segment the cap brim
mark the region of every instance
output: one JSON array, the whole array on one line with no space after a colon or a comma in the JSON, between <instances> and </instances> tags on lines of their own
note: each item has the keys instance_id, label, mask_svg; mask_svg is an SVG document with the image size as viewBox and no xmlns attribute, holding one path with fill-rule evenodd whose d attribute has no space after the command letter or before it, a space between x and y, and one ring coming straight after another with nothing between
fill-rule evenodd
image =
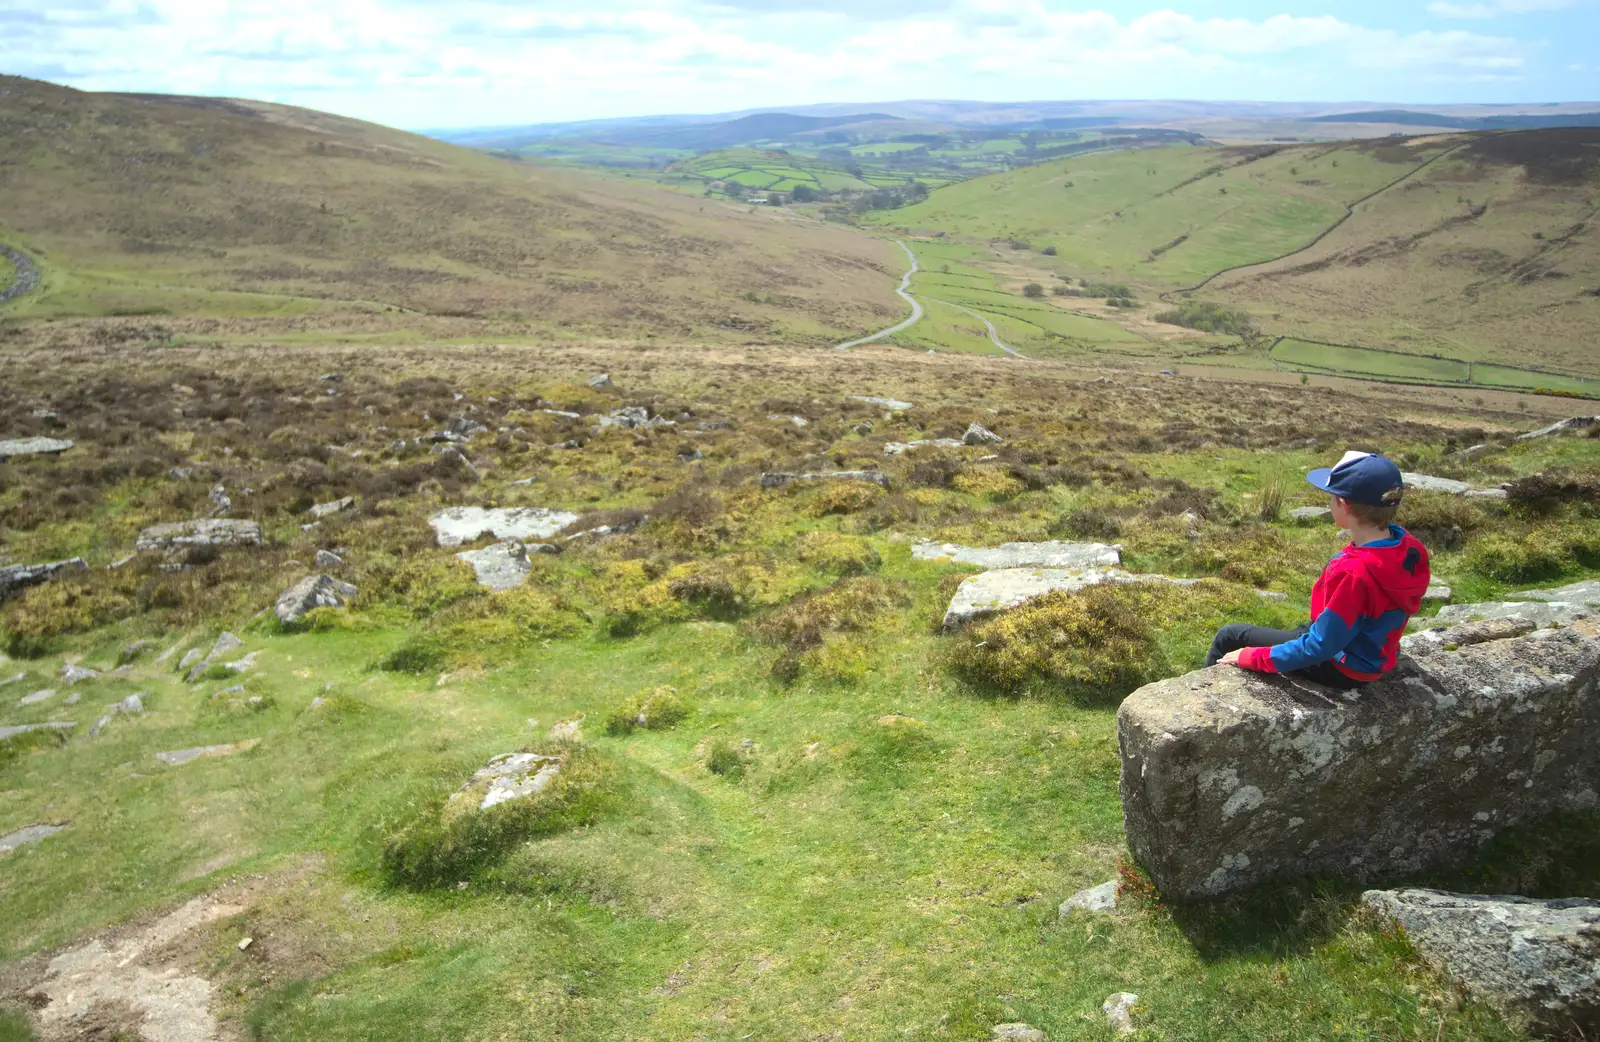
<instances>
[{"instance_id":1,"label":"cap brim","mask_svg":"<svg viewBox=\"0 0 1600 1042\"><path fill-rule=\"evenodd\" d=\"M1307 472L1306 479L1314 488L1333 494L1329 485L1333 468L1317 468Z\"/></svg>"}]
</instances>

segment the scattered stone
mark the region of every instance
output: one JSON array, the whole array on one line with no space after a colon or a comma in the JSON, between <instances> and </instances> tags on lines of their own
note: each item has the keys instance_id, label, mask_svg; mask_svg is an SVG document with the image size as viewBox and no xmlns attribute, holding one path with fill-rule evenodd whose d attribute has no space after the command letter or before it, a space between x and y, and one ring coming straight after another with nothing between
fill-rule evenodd
<instances>
[{"instance_id":1,"label":"scattered stone","mask_svg":"<svg viewBox=\"0 0 1600 1042\"><path fill-rule=\"evenodd\" d=\"M65 825L38 824L25 827L0 837L0 856L8 855L18 848L28 843L34 842L64 830Z\"/></svg>"},{"instance_id":2,"label":"scattered stone","mask_svg":"<svg viewBox=\"0 0 1600 1042\"><path fill-rule=\"evenodd\" d=\"M453 447L447 447L440 454L435 466L445 472L456 472L470 482L475 483L481 481L481 474L475 466L461 453Z\"/></svg>"},{"instance_id":3,"label":"scattered stone","mask_svg":"<svg viewBox=\"0 0 1600 1042\"><path fill-rule=\"evenodd\" d=\"M168 550L200 546L237 546L261 544L261 529L256 521L229 519L199 519L156 525L142 530L136 542L136 549L141 551Z\"/></svg>"},{"instance_id":4,"label":"scattered stone","mask_svg":"<svg viewBox=\"0 0 1600 1042\"><path fill-rule=\"evenodd\" d=\"M63 572L74 571L87 571L87 564L83 558L75 557L66 560L30 565L10 565L0 568L0 600L8 597L22 589L54 579Z\"/></svg>"},{"instance_id":5,"label":"scattered stone","mask_svg":"<svg viewBox=\"0 0 1600 1042\"><path fill-rule=\"evenodd\" d=\"M788 422L799 428L803 428L809 426L809 421L804 417L796 415L785 416L780 414L768 414L767 420L775 422Z\"/></svg>"},{"instance_id":6,"label":"scattered stone","mask_svg":"<svg viewBox=\"0 0 1600 1042\"><path fill-rule=\"evenodd\" d=\"M590 388L599 390L606 389L613 389L615 385L608 373L603 373L590 379L587 384Z\"/></svg>"},{"instance_id":7,"label":"scattered stone","mask_svg":"<svg viewBox=\"0 0 1600 1042\"><path fill-rule=\"evenodd\" d=\"M1118 885L1116 880L1111 880L1097 886L1080 891L1071 896L1059 906L1058 912L1061 917L1065 917L1075 909L1095 913L1111 912L1116 910Z\"/></svg>"},{"instance_id":8,"label":"scattered stone","mask_svg":"<svg viewBox=\"0 0 1600 1042\"><path fill-rule=\"evenodd\" d=\"M472 565L475 571L477 583L496 592L522 586L531 569L527 547L514 540L505 540L484 548L458 553L457 558Z\"/></svg>"},{"instance_id":9,"label":"scattered stone","mask_svg":"<svg viewBox=\"0 0 1600 1042\"><path fill-rule=\"evenodd\" d=\"M197 659L198 648L185 655L179 666L181 671L186 663L192 663L186 675L186 681L192 683L197 680L211 664L236 649L243 646L243 641L230 632L224 631L217 639L210 651Z\"/></svg>"},{"instance_id":10,"label":"scattered stone","mask_svg":"<svg viewBox=\"0 0 1600 1042\"><path fill-rule=\"evenodd\" d=\"M345 496L333 501L314 505L310 510L310 515L319 520L344 511L354 505L354 496Z\"/></svg>"},{"instance_id":11,"label":"scattered stone","mask_svg":"<svg viewBox=\"0 0 1600 1042\"><path fill-rule=\"evenodd\" d=\"M1287 602L1289 598L1286 593L1279 591L1257 589L1253 592L1262 600L1274 602Z\"/></svg>"},{"instance_id":12,"label":"scattered stone","mask_svg":"<svg viewBox=\"0 0 1600 1042\"><path fill-rule=\"evenodd\" d=\"M892 411L904 412L914 407L913 403L885 397L850 395L847 400L879 406Z\"/></svg>"},{"instance_id":13,"label":"scattered stone","mask_svg":"<svg viewBox=\"0 0 1600 1042\"><path fill-rule=\"evenodd\" d=\"M1566 602L1600 608L1600 580L1586 580L1554 588L1522 591L1508 595L1508 600L1523 601Z\"/></svg>"},{"instance_id":14,"label":"scattered stone","mask_svg":"<svg viewBox=\"0 0 1600 1042\"><path fill-rule=\"evenodd\" d=\"M995 1025L992 1029L994 1042L1048 1042L1047 1037L1044 1032L1025 1023L1007 1023Z\"/></svg>"},{"instance_id":15,"label":"scattered stone","mask_svg":"<svg viewBox=\"0 0 1600 1042\"><path fill-rule=\"evenodd\" d=\"M81 700L81 693L74 691L67 696L63 704L67 706L77 705Z\"/></svg>"},{"instance_id":16,"label":"scattered stone","mask_svg":"<svg viewBox=\"0 0 1600 1042\"><path fill-rule=\"evenodd\" d=\"M103 675L99 672L93 669L72 664L64 664L58 677L69 687L81 681L97 679Z\"/></svg>"},{"instance_id":17,"label":"scattered stone","mask_svg":"<svg viewBox=\"0 0 1600 1042\"><path fill-rule=\"evenodd\" d=\"M39 704L52 698L57 693L55 689L43 689L34 692L22 697L17 704L20 706L26 706Z\"/></svg>"},{"instance_id":18,"label":"scattered stone","mask_svg":"<svg viewBox=\"0 0 1600 1042\"><path fill-rule=\"evenodd\" d=\"M722 421L705 421L697 424L697 429L702 432L713 432L732 429L734 424Z\"/></svg>"},{"instance_id":19,"label":"scattered stone","mask_svg":"<svg viewBox=\"0 0 1600 1042\"><path fill-rule=\"evenodd\" d=\"M336 383L341 382L345 379L343 372L330 372L319 377L319 381L324 382L332 382Z\"/></svg>"},{"instance_id":20,"label":"scattered stone","mask_svg":"<svg viewBox=\"0 0 1600 1042\"><path fill-rule=\"evenodd\" d=\"M221 664L223 668L235 674L241 674L253 668L260 651L253 651L233 662Z\"/></svg>"},{"instance_id":21,"label":"scattered stone","mask_svg":"<svg viewBox=\"0 0 1600 1042\"><path fill-rule=\"evenodd\" d=\"M1039 567L1082 569L1121 566L1120 553L1116 547L1105 544L1049 541L1045 542L1014 542L991 548L976 548L953 544L937 544L923 540L912 547L912 557L916 560L945 560L992 569Z\"/></svg>"},{"instance_id":22,"label":"scattered stone","mask_svg":"<svg viewBox=\"0 0 1600 1042\"><path fill-rule=\"evenodd\" d=\"M704 454L700 449L696 448L692 452L686 453L678 453L679 462L688 463L699 461L705 458Z\"/></svg>"},{"instance_id":23,"label":"scattered stone","mask_svg":"<svg viewBox=\"0 0 1600 1042\"><path fill-rule=\"evenodd\" d=\"M652 422L648 410L643 407L634 406L621 408L612 411L606 416L598 417L596 421L600 428L615 426L624 429L637 429L657 425ZM672 422L661 420L662 424Z\"/></svg>"},{"instance_id":24,"label":"scattered stone","mask_svg":"<svg viewBox=\"0 0 1600 1042\"><path fill-rule=\"evenodd\" d=\"M513 481L509 483L509 487L528 487L535 483L536 478L531 476L526 478Z\"/></svg>"},{"instance_id":25,"label":"scattered stone","mask_svg":"<svg viewBox=\"0 0 1600 1042\"><path fill-rule=\"evenodd\" d=\"M111 706L108 710L90 729L89 736L96 737L111 723L115 716L122 714L136 715L144 713L143 692L132 695Z\"/></svg>"},{"instance_id":26,"label":"scattered stone","mask_svg":"<svg viewBox=\"0 0 1600 1042\"><path fill-rule=\"evenodd\" d=\"M1139 1000L1138 994L1127 992L1119 992L1111 995L1103 1003L1102 1010L1106 1016L1108 1027L1117 1034L1126 1035L1135 1033L1136 1029L1132 1021L1131 1012Z\"/></svg>"},{"instance_id":27,"label":"scattered stone","mask_svg":"<svg viewBox=\"0 0 1600 1042\"><path fill-rule=\"evenodd\" d=\"M1569 431L1584 430L1589 428L1600 422L1600 416L1578 416L1559 421L1540 429L1520 435L1517 440L1527 440L1565 433Z\"/></svg>"},{"instance_id":28,"label":"scattered stone","mask_svg":"<svg viewBox=\"0 0 1600 1042\"><path fill-rule=\"evenodd\" d=\"M1218 666L1148 685L1131 694L1118 711L1125 827L1130 847L1162 892L1176 901L1215 897L1277 876L1330 874L1353 879L1413 873L1473 853L1507 826L1552 813L1596 807L1600 762L1600 701L1588 696L1600 678L1600 624L1580 623L1571 627L1465 645L1410 639L1395 672L1357 692L1337 692L1291 676L1272 676Z\"/></svg>"},{"instance_id":29,"label":"scattered stone","mask_svg":"<svg viewBox=\"0 0 1600 1042\"><path fill-rule=\"evenodd\" d=\"M245 937L240 940L236 946L239 951L245 951L253 944L253 938L249 937Z\"/></svg>"},{"instance_id":30,"label":"scattered stone","mask_svg":"<svg viewBox=\"0 0 1600 1042\"><path fill-rule=\"evenodd\" d=\"M1200 579L1177 579L1156 575L1140 575L1109 568L1009 568L984 572L962 581L951 601L944 618L943 628L946 633L954 632L975 620L1002 612L1053 591L1073 592L1106 582L1133 582L1152 581L1191 586Z\"/></svg>"},{"instance_id":31,"label":"scattered stone","mask_svg":"<svg viewBox=\"0 0 1600 1042\"><path fill-rule=\"evenodd\" d=\"M1499 618L1472 622L1450 627L1430 630L1402 637L1400 644L1401 650L1409 654L1431 648L1444 648L1451 650L1470 645L1524 636L1535 631L1536 627L1531 621L1519 618Z\"/></svg>"},{"instance_id":32,"label":"scattered stone","mask_svg":"<svg viewBox=\"0 0 1600 1042\"><path fill-rule=\"evenodd\" d=\"M1456 480L1413 473L1402 473L1402 480L1405 488L1409 489L1442 493L1452 495L1462 495L1474 487L1469 483Z\"/></svg>"},{"instance_id":33,"label":"scattered stone","mask_svg":"<svg viewBox=\"0 0 1600 1042\"><path fill-rule=\"evenodd\" d=\"M1498 619L1520 619L1536 627L1569 624L1579 618L1596 612L1596 605L1581 602L1539 601L1490 602L1446 605L1431 619L1415 619L1412 625L1419 629L1453 626L1472 621Z\"/></svg>"},{"instance_id":34,"label":"scattered stone","mask_svg":"<svg viewBox=\"0 0 1600 1042\"><path fill-rule=\"evenodd\" d=\"M580 413L566 411L550 408L544 408L540 412L560 417L570 419L581 419Z\"/></svg>"},{"instance_id":35,"label":"scattered stone","mask_svg":"<svg viewBox=\"0 0 1600 1042\"><path fill-rule=\"evenodd\" d=\"M261 742L259 738L253 738L234 743L191 748L177 751L163 752L153 754L156 759L171 766L181 766L198 759L229 756L252 749Z\"/></svg>"},{"instance_id":36,"label":"scattered stone","mask_svg":"<svg viewBox=\"0 0 1600 1042\"><path fill-rule=\"evenodd\" d=\"M554 554L559 554L563 552L562 548L559 545L547 543L532 543L524 545L529 553Z\"/></svg>"},{"instance_id":37,"label":"scattered stone","mask_svg":"<svg viewBox=\"0 0 1600 1042\"><path fill-rule=\"evenodd\" d=\"M985 427L975 422L971 422L962 439L964 444L969 445L998 444L1004 443L1004 439Z\"/></svg>"},{"instance_id":38,"label":"scattered stone","mask_svg":"<svg viewBox=\"0 0 1600 1042\"><path fill-rule=\"evenodd\" d=\"M523 541L535 538L548 538L577 520L578 516L572 513L536 507L514 508L452 507L435 514L428 523L436 530L438 545L448 547L475 540L487 532L500 540L511 539Z\"/></svg>"},{"instance_id":39,"label":"scattered stone","mask_svg":"<svg viewBox=\"0 0 1600 1042\"><path fill-rule=\"evenodd\" d=\"M586 716L580 715L557 722L548 732L548 736L551 740L576 742L582 740L581 728Z\"/></svg>"},{"instance_id":40,"label":"scattered stone","mask_svg":"<svg viewBox=\"0 0 1600 1042\"><path fill-rule=\"evenodd\" d=\"M57 729L71 729L77 726L75 722L47 722L33 724L0 726L0 741L7 740L18 735L38 730Z\"/></svg>"},{"instance_id":41,"label":"scattered stone","mask_svg":"<svg viewBox=\"0 0 1600 1042\"><path fill-rule=\"evenodd\" d=\"M222 517L232 510L232 502L223 485L219 484L213 487L209 497L212 508L210 516L214 518Z\"/></svg>"},{"instance_id":42,"label":"scattered stone","mask_svg":"<svg viewBox=\"0 0 1600 1042\"><path fill-rule=\"evenodd\" d=\"M189 479L195 472L195 468L191 467L178 467L172 468L169 472L169 477L174 480L180 481Z\"/></svg>"},{"instance_id":43,"label":"scattered stone","mask_svg":"<svg viewBox=\"0 0 1600 1042\"><path fill-rule=\"evenodd\" d=\"M883 472L872 470L803 473L767 472L760 475L760 487L769 489L783 487L791 483L837 480L855 480L871 482L885 489L889 489L889 479Z\"/></svg>"},{"instance_id":44,"label":"scattered stone","mask_svg":"<svg viewBox=\"0 0 1600 1042\"><path fill-rule=\"evenodd\" d=\"M320 548L315 555L314 562L318 568L331 568L340 566L344 564L343 558L333 552Z\"/></svg>"},{"instance_id":45,"label":"scattered stone","mask_svg":"<svg viewBox=\"0 0 1600 1042\"><path fill-rule=\"evenodd\" d=\"M927 447L944 448L960 448L966 444L959 439L945 438L938 439L921 439L908 442L891 442L886 444L884 448L885 454L893 456L902 455L909 450Z\"/></svg>"},{"instance_id":46,"label":"scattered stone","mask_svg":"<svg viewBox=\"0 0 1600 1042\"><path fill-rule=\"evenodd\" d=\"M1289 517L1298 522L1317 522L1331 519L1332 512L1330 507L1320 506L1308 506L1293 509L1289 511Z\"/></svg>"},{"instance_id":47,"label":"scattered stone","mask_svg":"<svg viewBox=\"0 0 1600 1042\"><path fill-rule=\"evenodd\" d=\"M0 687L8 686L26 679L28 673L24 671L0 681Z\"/></svg>"},{"instance_id":48,"label":"scattered stone","mask_svg":"<svg viewBox=\"0 0 1600 1042\"><path fill-rule=\"evenodd\" d=\"M1453 594L1452 586L1432 581L1422 596L1423 603L1443 603L1447 604L1451 601Z\"/></svg>"},{"instance_id":49,"label":"scattered stone","mask_svg":"<svg viewBox=\"0 0 1600 1042\"><path fill-rule=\"evenodd\" d=\"M344 607L358 594L357 588L351 584L335 579L325 573L316 573L301 580L282 593L275 604L274 613L280 621L287 624L298 622L311 610L321 607Z\"/></svg>"},{"instance_id":50,"label":"scattered stone","mask_svg":"<svg viewBox=\"0 0 1600 1042\"><path fill-rule=\"evenodd\" d=\"M44 437L35 437L22 439L0 440L0 462L18 456L42 454L47 455L57 455L73 447L74 443L70 440L56 439Z\"/></svg>"},{"instance_id":51,"label":"scattered stone","mask_svg":"<svg viewBox=\"0 0 1600 1042\"><path fill-rule=\"evenodd\" d=\"M497 755L474 774L462 788L450 797L451 802L476 803L476 809L482 811L503 803L534 795L547 789L554 781L562 766L561 758L525 752Z\"/></svg>"},{"instance_id":52,"label":"scattered stone","mask_svg":"<svg viewBox=\"0 0 1600 1042\"><path fill-rule=\"evenodd\" d=\"M1508 498L1508 490L1502 487L1495 488L1472 488L1463 493L1464 498L1478 500L1505 502Z\"/></svg>"},{"instance_id":53,"label":"scattered stone","mask_svg":"<svg viewBox=\"0 0 1600 1042\"><path fill-rule=\"evenodd\" d=\"M1431 890L1409 889L1392 891L1367 891L1362 901L1377 914L1400 923L1414 949L1436 969L1453 978L1512 1023L1544 1038L1592 1038L1600 1028L1600 901L1589 899L1538 900L1519 896L1460 895Z\"/></svg>"},{"instance_id":54,"label":"scattered stone","mask_svg":"<svg viewBox=\"0 0 1600 1042\"><path fill-rule=\"evenodd\" d=\"M195 664L201 661L204 657L204 652L197 648L195 648L186 653L180 660L178 667L179 671L185 671Z\"/></svg>"},{"instance_id":55,"label":"scattered stone","mask_svg":"<svg viewBox=\"0 0 1600 1042\"><path fill-rule=\"evenodd\" d=\"M142 639L134 642L124 647L119 656L119 662L126 664L134 661L153 645L153 641Z\"/></svg>"}]
</instances>

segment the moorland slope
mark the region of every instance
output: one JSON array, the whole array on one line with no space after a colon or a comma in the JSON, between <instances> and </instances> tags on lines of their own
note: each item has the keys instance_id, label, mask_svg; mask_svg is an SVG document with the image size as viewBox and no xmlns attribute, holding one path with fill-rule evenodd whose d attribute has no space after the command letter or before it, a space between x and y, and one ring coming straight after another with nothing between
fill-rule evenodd
<instances>
[{"instance_id":1,"label":"moorland slope","mask_svg":"<svg viewBox=\"0 0 1600 1042\"><path fill-rule=\"evenodd\" d=\"M14 77L0 78L0 242L29 251L45 270L42 288L7 309L25 319L114 314L208 315L221 317L386 314L414 326L420 314L514 323L540 332L736 340L762 333L806 340L865 327L900 310L891 290L899 250L855 231L668 194L613 178L519 164L422 137L320 113L257 102L87 93Z\"/></svg>"}]
</instances>

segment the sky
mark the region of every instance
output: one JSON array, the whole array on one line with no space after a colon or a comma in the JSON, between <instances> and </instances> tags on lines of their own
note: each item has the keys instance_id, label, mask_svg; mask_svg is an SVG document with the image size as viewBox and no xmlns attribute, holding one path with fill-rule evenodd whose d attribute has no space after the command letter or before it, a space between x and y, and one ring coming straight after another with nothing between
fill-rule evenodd
<instances>
[{"instance_id":1,"label":"sky","mask_svg":"<svg viewBox=\"0 0 1600 1042\"><path fill-rule=\"evenodd\" d=\"M1062 0L490 0L0 0L0 71L88 89L234 96L295 104L411 129L502 125L671 113L707 113L829 102L867 103L919 98L995 101L1157 98L1276 101L1373 101L1418 104L1600 100L1600 0L1243 0L1156 5L1134 2L1073 3Z\"/></svg>"}]
</instances>

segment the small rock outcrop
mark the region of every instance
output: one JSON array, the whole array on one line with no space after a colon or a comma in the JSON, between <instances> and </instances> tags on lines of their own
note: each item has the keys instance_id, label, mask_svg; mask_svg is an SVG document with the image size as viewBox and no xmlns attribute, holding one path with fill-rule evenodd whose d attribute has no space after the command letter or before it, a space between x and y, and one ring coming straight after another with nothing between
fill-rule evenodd
<instances>
[{"instance_id":1,"label":"small rock outcrop","mask_svg":"<svg viewBox=\"0 0 1600 1042\"><path fill-rule=\"evenodd\" d=\"M1579 416L1558 421L1545 427L1518 436L1519 441L1528 440L1560 434L1571 431L1586 430L1600 423L1600 416Z\"/></svg>"},{"instance_id":2,"label":"small rock outcrop","mask_svg":"<svg viewBox=\"0 0 1600 1042\"><path fill-rule=\"evenodd\" d=\"M992 1029L992 1037L995 1042L1048 1042L1046 1033L1025 1023L1006 1023L994 1025Z\"/></svg>"},{"instance_id":3,"label":"small rock outcrop","mask_svg":"<svg viewBox=\"0 0 1600 1042\"><path fill-rule=\"evenodd\" d=\"M1134 1034L1136 1030L1131 1014L1140 999L1137 994L1129 992L1119 992L1111 995L1102 1003L1102 1011L1107 1019L1107 1026L1114 1032L1120 1035Z\"/></svg>"},{"instance_id":4,"label":"small rock outcrop","mask_svg":"<svg viewBox=\"0 0 1600 1042\"><path fill-rule=\"evenodd\" d=\"M59 675L59 679L67 686L71 686L82 681L98 679L103 675L98 671L90 668L68 663L64 665Z\"/></svg>"},{"instance_id":5,"label":"small rock outcrop","mask_svg":"<svg viewBox=\"0 0 1600 1042\"><path fill-rule=\"evenodd\" d=\"M759 479L760 487L769 489L783 487L789 484L841 480L867 481L886 489L890 487L888 476L879 471L869 470L820 472L806 473L766 472L761 474Z\"/></svg>"},{"instance_id":6,"label":"small rock outcrop","mask_svg":"<svg viewBox=\"0 0 1600 1042\"><path fill-rule=\"evenodd\" d=\"M65 825L39 824L27 826L0 837L0 856L8 855L23 845L40 840L64 830Z\"/></svg>"},{"instance_id":7,"label":"small rock outcrop","mask_svg":"<svg viewBox=\"0 0 1600 1042\"><path fill-rule=\"evenodd\" d=\"M847 400L878 406L893 411L907 411L914 407L914 403L886 397L850 395Z\"/></svg>"},{"instance_id":8,"label":"small rock outcrop","mask_svg":"<svg viewBox=\"0 0 1600 1042\"><path fill-rule=\"evenodd\" d=\"M311 610L321 607L345 607L359 592L353 585L334 578L324 573L316 573L301 580L282 593L276 601L274 613L281 623L291 624L299 621Z\"/></svg>"},{"instance_id":9,"label":"small rock outcrop","mask_svg":"<svg viewBox=\"0 0 1600 1042\"><path fill-rule=\"evenodd\" d=\"M0 741L8 740L19 735L41 730L68 730L77 727L76 722L55 721L49 722L32 724L0 726Z\"/></svg>"},{"instance_id":10,"label":"small rock outcrop","mask_svg":"<svg viewBox=\"0 0 1600 1042\"><path fill-rule=\"evenodd\" d=\"M971 422L965 433L962 440L965 445L972 445L1000 444L1004 442L1003 438L980 424Z\"/></svg>"},{"instance_id":11,"label":"small rock outcrop","mask_svg":"<svg viewBox=\"0 0 1600 1042\"><path fill-rule=\"evenodd\" d=\"M0 440L0 461L23 455L57 455L72 448L75 444L69 440L40 437Z\"/></svg>"},{"instance_id":12,"label":"small rock outcrop","mask_svg":"<svg viewBox=\"0 0 1600 1042\"><path fill-rule=\"evenodd\" d=\"M261 527L256 521L215 518L160 524L144 529L137 538L136 549L141 551L172 550L203 546L240 546L261 544Z\"/></svg>"},{"instance_id":13,"label":"small rock outcrop","mask_svg":"<svg viewBox=\"0 0 1600 1042\"><path fill-rule=\"evenodd\" d=\"M345 496L333 501L314 505L309 509L312 517L319 520L343 512L354 505L354 496Z\"/></svg>"},{"instance_id":14,"label":"small rock outcrop","mask_svg":"<svg viewBox=\"0 0 1600 1042\"><path fill-rule=\"evenodd\" d=\"M198 649L194 649L184 655L179 664L179 671L185 671L185 681L192 683L199 679L211 665L236 649L243 646L243 641L231 632L224 631L219 636L209 652L202 652Z\"/></svg>"},{"instance_id":15,"label":"small rock outcrop","mask_svg":"<svg viewBox=\"0 0 1600 1042\"><path fill-rule=\"evenodd\" d=\"M1538 900L1517 896L1460 895L1431 890L1367 891L1362 900L1376 914L1401 924L1415 950L1439 971L1452 978L1507 1019L1537 1035L1552 1038L1594 1038L1600 1030L1600 901L1588 899Z\"/></svg>"},{"instance_id":16,"label":"small rock outcrop","mask_svg":"<svg viewBox=\"0 0 1600 1042\"><path fill-rule=\"evenodd\" d=\"M229 756L252 749L259 744L261 739L254 738L232 743L190 748L182 750L155 753L153 757L170 766L181 766L199 759Z\"/></svg>"},{"instance_id":17,"label":"small rock outcrop","mask_svg":"<svg viewBox=\"0 0 1600 1042\"><path fill-rule=\"evenodd\" d=\"M1546 626L1552 624L1569 624L1585 616L1600 613L1600 581L1587 580L1549 589L1520 591L1508 595L1504 601L1451 605L1442 608L1434 619L1415 619L1411 628L1418 629L1457 626L1468 622L1495 619L1521 619L1535 626Z\"/></svg>"},{"instance_id":18,"label":"small rock outcrop","mask_svg":"<svg viewBox=\"0 0 1600 1042\"><path fill-rule=\"evenodd\" d=\"M884 445L884 451L886 455L897 456L902 455L910 450L931 447L938 448L961 448L966 444L958 439L946 438L922 439L907 442L890 442Z\"/></svg>"},{"instance_id":19,"label":"small rock outcrop","mask_svg":"<svg viewBox=\"0 0 1600 1042\"><path fill-rule=\"evenodd\" d=\"M338 567L344 564L344 559L337 554L324 549L319 549L316 554L314 560L316 567L324 569Z\"/></svg>"},{"instance_id":20,"label":"small rock outcrop","mask_svg":"<svg viewBox=\"0 0 1600 1042\"><path fill-rule=\"evenodd\" d=\"M512 539L517 540L546 539L578 520L578 514L538 507L513 508L453 507L442 511L432 517L429 522L436 532L437 544L443 547L457 546L474 540L487 533L500 540Z\"/></svg>"},{"instance_id":21,"label":"small rock outcrop","mask_svg":"<svg viewBox=\"0 0 1600 1042\"><path fill-rule=\"evenodd\" d=\"M89 736L96 737L120 714L138 715L144 713L143 693L136 693L112 705L104 715L100 717L90 729Z\"/></svg>"},{"instance_id":22,"label":"small rock outcrop","mask_svg":"<svg viewBox=\"0 0 1600 1042\"><path fill-rule=\"evenodd\" d=\"M1332 509L1324 506L1309 506L1291 509L1288 516L1297 522L1304 523L1310 523L1332 519Z\"/></svg>"},{"instance_id":23,"label":"small rock outcrop","mask_svg":"<svg viewBox=\"0 0 1600 1042\"><path fill-rule=\"evenodd\" d=\"M587 383L587 387L598 390L611 389L615 387L609 373L602 373L592 378Z\"/></svg>"},{"instance_id":24,"label":"small rock outcrop","mask_svg":"<svg viewBox=\"0 0 1600 1042\"><path fill-rule=\"evenodd\" d=\"M554 782L562 767L561 758L526 752L497 755L474 774L463 787L449 798L452 803L464 803L482 811L500 804L534 795L545 790Z\"/></svg>"},{"instance_id":25,"label":"small rock outcrop","mask_svg":"<svg viewBox=\"0 0 1600 1042\"><path fill-rule=\"evenodd\" d=\"M64 572L78 572L87 571L87 564L83 558L75 557L66 560L30 565L11 565L0 568L0 599L4 599L21 590L53 579Z\"/></svg>"},{"instance_id":26,"label":"small rock outcrop","mask_svg":"<svg viewBox=\"0 0 1600 1042\"><path fill-rule=\"evenodd\" d=\"M499 591L516 588L522 585L531 569L528 549L524 544L511 540L505 540L480 549L458 553L457 558L472 565L475 571L477 582L488 589Z\"/></svg>"},{"instance_id":27,"label":"small rock outcrop","mask_svg":"<svg viewBox=\"0 0 1600 1042\"><path fill-rule=\"evenodd\" d=\"M1471 633L1407 640L1400 664L1390 676L1355 693L1333 691L1291 676L1266 676L1221 665L1145 686L1128 697L1118 712L1122 800L1128 843L1159 888L1172 899L1202 899L1228 893L1274 876L1328 873L1359 880L1422 869L1473 852L1503 828L1535 816L1596 807L1600 749L1592 737L1600 726L1600 626L1583 624L1470 643Z\"/></svg>"},{"instance_id":28,"label":"small rock outcrop","mask_svg":"<svg viewBox=\"0 0 1600 1042\"><path fill-rule=\"evenodd\" d=\"M1160 582L1191 586L1200 579L1177 579L1156 575L1135 574L1112 568L1007 568L984 572L963 581L952 598L943 621L944 632L954 632L974 621L1018 606L1047 593L1058 591L1070 593L1103 583Z\"/></svg>"},{"instance_id":29,"label":"small rock outcrop","mask_svg":"<svg viewBox=\"0 0 1600 1042\"><path fill-rule=\"evenodd\" d=\"M1115 879L1087 889L1074 894L1059 906L1058 914L1064 918L1074 911L1082 911L1094 913L1110 913L1117 908L1118 885Z\"/></svg>"}]
</instances>

